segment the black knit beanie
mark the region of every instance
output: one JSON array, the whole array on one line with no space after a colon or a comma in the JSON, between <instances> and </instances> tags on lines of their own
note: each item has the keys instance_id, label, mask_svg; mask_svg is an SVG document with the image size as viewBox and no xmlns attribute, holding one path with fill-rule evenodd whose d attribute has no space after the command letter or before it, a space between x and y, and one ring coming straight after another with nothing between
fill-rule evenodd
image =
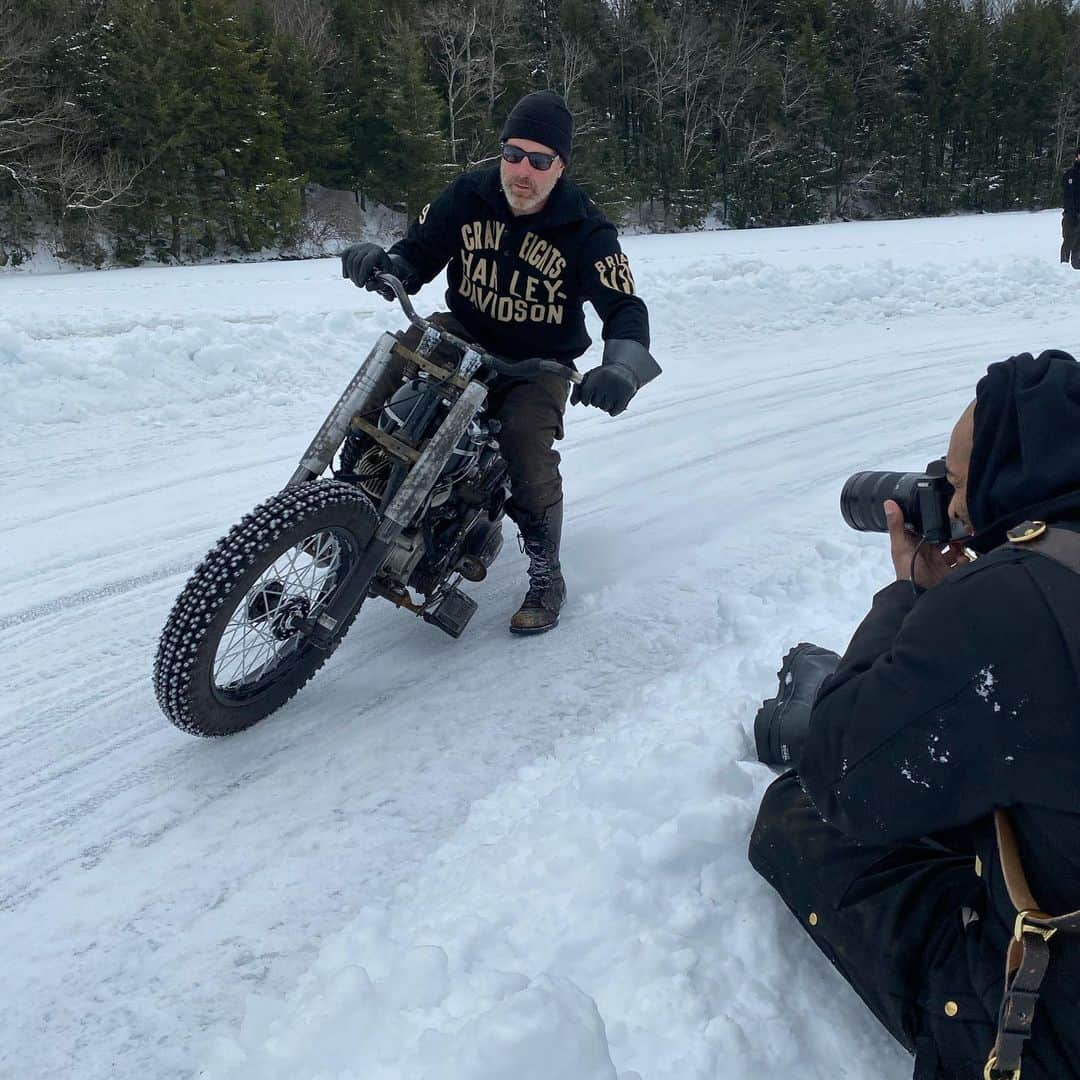
<instances>
[{"instance_id":1,"label":"black knit beanie","mask_svg":"<svg viewBox=\"0 0 1080 1080\"><path fill-rule=\"evenodd\" d=\"M545 90L528 94L516 104L507 119L501 134L501 140L505 142L512 138L524 138L550 147L558 153L565 165L569 165L572 151L573 121L564 99L554 91Z\"/></svg>"}]
</instances>

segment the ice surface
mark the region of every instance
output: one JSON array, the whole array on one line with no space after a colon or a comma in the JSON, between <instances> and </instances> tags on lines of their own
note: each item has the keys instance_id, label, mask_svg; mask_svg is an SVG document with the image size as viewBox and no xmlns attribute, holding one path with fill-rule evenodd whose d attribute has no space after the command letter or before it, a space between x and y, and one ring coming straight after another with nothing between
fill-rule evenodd
<instances>
[{"instance_id":1,"label":"ice surface","mask_svg":"<svg viewBox=\"0 0 1080 1080\"><path fill-rule=\"evenodd\" d=\"M769 774L753 761L752 719L786 649L801 639L840 649L890 570L884 542L845 530L835 505L843 479L857 468L917 468L939 453L987 363L1019 350L1078 349L1074 271L1057 263L1058 215L1042 213L627 239L663 373L619 419L573 408L564 444L568 605L558 632L530 641L509 638L504 623L520 599L524 561L509 542L487 581L470 589L481 608L458 643L386 606L368 608L324 672L283 712L234 740L198 742L168 726L154 705L149 676L158 630L193 564L231 523L285 481L318 423L379 331L402 325L392 307L342 281L336 261L0 277L0 631L4 660L0 708L0 950L7 974L0 1075L21 1077L432 1080L714 1080L718 1077L901 1080L911 1068L744 861L749 829ZM442 291L431 285L417 306L434 309Z\"/></svg>"}]
</instances>

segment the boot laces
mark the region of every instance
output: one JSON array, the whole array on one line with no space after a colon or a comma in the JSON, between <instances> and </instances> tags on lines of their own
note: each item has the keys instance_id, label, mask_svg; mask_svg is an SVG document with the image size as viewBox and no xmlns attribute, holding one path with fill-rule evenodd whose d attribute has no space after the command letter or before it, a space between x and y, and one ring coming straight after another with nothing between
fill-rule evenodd
<instances>
[{"instance_id":1,"label":"boot laces","mask_svg":"<svg viewBox=\"0 0 1080 1080\"><path fill-rule=\"evenodd\" d=\"M542 607L544 598L550 583L550 579L542 581L537 578L530 578L530 584L521 607L532 608Z\"/></svg>"},{"instance_id":2,"label":"boot laces","mask_svg":"<svg viewBox=\"0 0 1080 1080\"><path fill-rule=\"evenodd\" d=\"M554 568L548 558L543 555L534 555L531 559L528 572L529 586L526 601L538 602L546 591L550 588L554 574Z\"/></svg>"},{"instance_id":3,"label":"boot laces","mask_svg":"<svg viewBox=\"0 0 1080 1080\"><path fill-rule=\"evenodd\" d=\"M551 558L546 544L526 541L525 546L530 562L528 571L529 585L524 604L530 606L541 606L546 592L550 589L555 575L559 568Z\"/></svg>"}]
</instances>

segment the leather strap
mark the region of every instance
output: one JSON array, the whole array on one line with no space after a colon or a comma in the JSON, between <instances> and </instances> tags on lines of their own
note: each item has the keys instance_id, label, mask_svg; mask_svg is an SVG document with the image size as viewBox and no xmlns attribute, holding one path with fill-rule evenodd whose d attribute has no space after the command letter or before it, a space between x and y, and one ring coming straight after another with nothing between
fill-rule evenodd
<instances>
[{"instance_id":1,"label":"leather strap","mask_svg":"<svg viewBox=\"0 0 1080 1080\"><path fill-rule=\"evenodd\" d=\"M984 1071L985 1080L1020 1080L1023 1048L1030 1035L1040 990L1049 965L1049 940L1059 931L1080 934L1080 910L1054 918L1043 911L1033 895L1021 862L1017 837L1012 821L1002 809L995 812L995 832L1004 881L1011 902L1017 913L1013 938L1007 951L1005 967L1005 988L999 1013L997 1037ZM1010 531L1010 541L1056 561L1080 575L1080 534L1064 529L1047 527L1041 522L1029 522Z\"/></svg>"},{"instance_id":2,"label":"leather strap","mask_svg":"<svg viewBox=\"0 0 1080 1080\"><path fill-rule=\"evenodd\" d=\"M1011 821L1006 812L1000 809L995 812L995 830L1005 883L1010 899L1018 915L1014 944L1022 942L1024 930L1048 937L1059 930L1071 933L1080 932L1080 909L1061 916L1050 916L1043 911L1033 896L1021 863L1016 833Z\"/></svg>"},{"instance_id":3,"label":"leather strap","mask_svg":"<svg viewBox=\"0 0 1080 1080\"><path fill-rule=\"evenodd\" d=\"M1049 965L1049 940L1059 931L1080 934L1080 909L1055 918L1042 911L1032 893L1021 863L1015 830L1009 817L1004 811L998 809L995 813L995 830L1003 875L1010 900L1017 912L1014 935L1006 955L1004 994L999 1012L997 1036L984 1073L986 1080L1020 1079L1023 1045L1030 1037L1039 993Z\"/></svg>"},{"instance_id":4,"label":"leather strap","mask_svg":"<svg viewBox=\"0 0 1080 1080\"><path fill-rule=\"evenodd\" d=\"M1048 527L1042 534L1022 545L1037 553L1057 561L1076 573L1080 573L1080 533L1057 527Z\"/></svg>"},{"instance_id":5,"label":"leather strap","mask_svg":"<svg viewBox=\"0 0 1080 1080\"><path fill-rule=\"evenodd\" d=\"M1040 989L1049 964L1049 949L1047 940L1022 930L1022 939L1010 942L1006 964L1006 983L998 1018L998 1032L985 1072L987 1079L1020 1078L1023 1047L1030 1036Z\"/></svg>"},{"instance_id":6,"label":"leather strap","mask_svg":"<svg viewBox=\"0 0 1080 1080\"><path fill-rule=\"evenodd\" d=\"M1011 820L1004 811L998 810L995 814L995 828L997 844L1006 888L1011 902L1017 912L1039 912L1039 906L1032 894L1020 860L1018 840Z\"/></svg>"}]
</instances>

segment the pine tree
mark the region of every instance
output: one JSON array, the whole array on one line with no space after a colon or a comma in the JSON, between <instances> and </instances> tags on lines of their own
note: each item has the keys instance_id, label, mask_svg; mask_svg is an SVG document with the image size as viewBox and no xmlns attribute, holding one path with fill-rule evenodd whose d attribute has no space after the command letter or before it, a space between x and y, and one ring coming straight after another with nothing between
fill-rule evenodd
<instances>
[{"instance_id":1,"label":"pine tree","mask_svg":"<svg viewBox=\"0 0 1080 1080\"><path fill-rule=\"evenodd\" d=\"M283 143L288 159L298 171L313 181L327 187L342 187L345 179L342 168L346 145L341 129L344 116L328 86L323 69L325 59L312 54L308 47L286 30L276 30L268 13L261 6L246 10L243 21L244 33L253 43L259 69L266 73L283 126Z\"/></svg>"},{"instance_id":2,"label":"pine tree","mask_svg":"<svg viewBox=\"0 0 1080 1080\"><path fill-rule=\"evenodd\" d=\"M392 76L385 89L383 117L395 136L384 145L377 164L377 190L382 201L402 209L409 220L451 179L450 167L444 162L441 123L442 104L437 91L423 79L425 58L420 42L403 24L390 28L385 47L385 54Z\"/></svg>"},{"instance_id":3,"label":"pine tree","mask_svg":"<svg viewBox=\"0 0 1080 1080\"><path fill-rule=\"evenodd\" d=\"M255 250L288 233L295 223L303 177L295 173L284 150L284 129L268 77L258 66L249 42L241 36L238 16L229 14L221 0L188 0L187 17L178 23L173 50L181 66L179 73L188 110L183 120L190 169L197 189L204 230L201 243L206 252L214 252L222 240L243 250Z\"/></svg>"},{"instance_id":4,"label":"pine tree","mask_svg":"<svg viewBox=\"0 0 1080 1080\"><path fill-rule=\"evenodd\" d=\"M1002 202L1005 207L1017 206L1032 207L1038 205L1038 191L1044 191L1055 181L1054 126L1057 115L1057 96L1066 43L1067 11L1064 0L1023 0L1001 17L994 80L996 111L1001 123Z\"/></svg>"},{"instance_id":5,"label":"pine tree","mask_svg":"<svg viewBox=\"0 0 1080 1080\"><path fill-rule=\"evenodd\" d=\"M378 0L334 0L331 8L340 55L330 78L330 91L341 112L340 128L343 146L337 169L347 187L360 192L372 189L382 183L378 164L393 139L393 129L383 116L383 106L391 74L384 52L385 17Z\"/></svg>"}]
</instances>

